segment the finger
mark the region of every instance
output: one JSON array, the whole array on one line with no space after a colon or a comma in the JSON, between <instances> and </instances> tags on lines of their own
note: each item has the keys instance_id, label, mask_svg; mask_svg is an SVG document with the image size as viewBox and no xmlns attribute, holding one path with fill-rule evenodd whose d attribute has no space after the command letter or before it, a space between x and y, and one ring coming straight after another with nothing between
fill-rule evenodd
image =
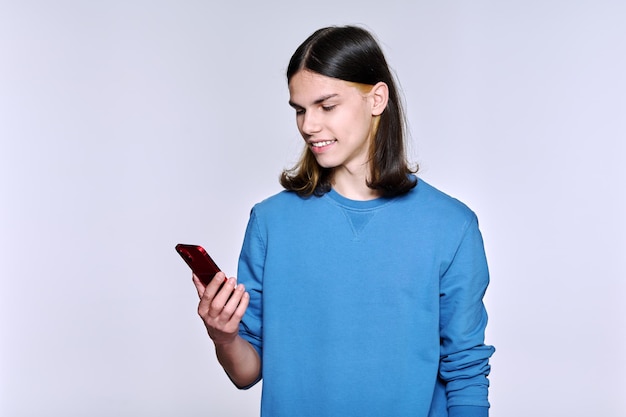
<instances>
[{"instance_id":1,"label":"finger","mask_svg":"<svg viewBox=\"0 0 626 417\"><path fill-rule=\"evenodd\" d=\"M242 319L249 304L250 298L249 293L245 291L245 288L242 289L243 293L241 299L238 305L231 318L231 320L235 320L238 324Z\"/></svg>"},{"instance_id":2,"label":"finger","mask_svg":"<svg viewBox=\"0 0 626 417\"><path fill-rule=\"evenodd\" d=\"M221 314L229 299L232 295L235 289L236 285L236 278L230 278L224 283L217 293L210 302L209 309L209 317L214 318L218 317ZM202 298L207 298L205 292L205 297ZM207 287L207 293L209 290ZM211 285L214 283L212 281Z\"/></svg>"},{"instance_id":3,"label":"finger","mask_svg":"<svg viewBox=\"0 0 626 417\"><path fill-rule=\"evenodd\" d=\"M197 290L197 291L199 298L203 298L202 297L206 289L206 287L194 273L192 273L192 280Z\"/></svg>"},{"instance_id":4,"label":"finger","mask_svg":"<svg viewBox=\"0 0 626 417\"><path fill-rule=\"evenodd\" d=\"M249 304L250 297L248 292L246 292L244 287L240 284L235 290L235 292L227 304L218 320L224 320L224 331L237 332L241 321ZM231 303L232 300L236 301Z\"/></svg>"},{"instance_id":5,"label":"finger","mask_svg":"<svg viewBox=\"0 0 626 417\"><path fill-rule=\"evenodd\" d=\"M227 280L225 275L222 271L218 271L206 286L206 293L207 291L212 299L218 292L220 288Z\"/></svg>"},{"instance_id":6,"label":"finger","mask_svg":"<svg viewBox=\"0 0 626 417\"><path fill-rule=\"evenodd\" d=\"M198 314L204 318L208 316L212 317L216 317L215 313L209 314L211 310L211 307L214 302L214 298L220 287L224 283L225 277L224 272L218 272L205 288L204 291L200 297L200 301L198 307ZM194 280L196 279L199 281L198 277L194 275ZM202 282L199 284L203 286Z\"/></svg>"},{"instance_id":7,"label":"finger","mask_svg":"<svg viewBox=\"0 0 626 417\"><path fill-rule=\"evenodd\" d=\"M236 310L241 301L243 296L245 293L245 288L243 284L238 284L234 289L226 303L223 308L221 313L222 319L229 322L233 314Z\"/></svg>"},{"instance_id":8,"label":"finger","mask_svg":"<svg viewBox=\"0 0 626 417\"><path fill-rule=\"evenodd\" d=\"M204 299L204 301L210 303L219 290L222 285L226 280L225 273L221 272L216 273L214 277L210 281L205 287L202 283L200 284L204 286L204 291L201 296L201 299Z\"/></svg>"}]
</instances>

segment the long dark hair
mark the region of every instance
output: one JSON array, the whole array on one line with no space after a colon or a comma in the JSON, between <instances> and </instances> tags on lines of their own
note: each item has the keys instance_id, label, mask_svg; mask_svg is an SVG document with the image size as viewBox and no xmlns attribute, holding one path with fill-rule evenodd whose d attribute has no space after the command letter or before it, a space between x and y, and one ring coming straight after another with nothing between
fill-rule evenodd
<instances>
[{"instance_id":1,"label":"long dark hair","mask_svg":"<svg viewBox=\"0 0 626 417\"><path fill-rule=\"evenodd\" d=\"M325 76L359 84L373 85L382 81L388 85L389 95L387 106L381 115L373 141L369 146L371 170L367 185L385 196L392 196L406 193L416 185L416 178L408 175L418 169L411 169L408 165L405 148L405 118L395 82L383 53L373 36L367 30L354 26L328 27L317 30L300 45L291 58L287 70L287 82L299 71L305 69ZM281 172L280 183L285 189L296 192L301 196L322 195L331 189L332 169L320 167L311 151L306 146L298 163L292 168Z\"/></svg>"}]
</instances>

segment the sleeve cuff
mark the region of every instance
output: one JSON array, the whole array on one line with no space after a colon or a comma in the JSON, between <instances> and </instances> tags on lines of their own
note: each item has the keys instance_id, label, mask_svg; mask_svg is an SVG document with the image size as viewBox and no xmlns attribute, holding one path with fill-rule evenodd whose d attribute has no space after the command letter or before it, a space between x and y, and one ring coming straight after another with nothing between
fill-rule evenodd
<instances>
[{"instance_id":1,"label":"sleeve cuff","mask_svg":"<svg viewBox=\"0 0 626 417\"><path fill-rule=\"evenodd\" d=\"M489 417L489 408L480 406L451 406L448 411L448 417Z\"/></svg>"}]
</instances>

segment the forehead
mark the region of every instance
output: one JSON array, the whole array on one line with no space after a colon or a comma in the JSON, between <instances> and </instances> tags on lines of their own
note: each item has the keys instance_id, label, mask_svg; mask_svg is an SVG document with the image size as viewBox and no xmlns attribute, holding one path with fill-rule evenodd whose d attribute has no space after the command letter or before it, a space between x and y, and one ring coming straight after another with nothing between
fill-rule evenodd
<instances>
[{"instance_id":1,"label":"forehead","mask_svg":"<svg viewBox=\"0 0 626 417\"><path fill-rule=\"evenodd\" d=\"M322 75L308 70L301 70L292 76L288 86L291 100L303 104L317 100L320 96L337 95L344 95L358 92L352 83Z\"/></svg>"}]
</instances>

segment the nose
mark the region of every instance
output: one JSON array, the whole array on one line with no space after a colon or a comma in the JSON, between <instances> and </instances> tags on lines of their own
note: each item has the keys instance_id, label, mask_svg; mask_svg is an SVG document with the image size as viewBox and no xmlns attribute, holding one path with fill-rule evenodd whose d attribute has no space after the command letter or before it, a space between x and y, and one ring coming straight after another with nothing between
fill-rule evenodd
<instances>
[{"instance_id":1,"label":"nose","mask_svg":"<svg viewBox=\"0 0 626 417\"><path fill-rule=\"evenodd\" d=\"M302 116L300 124L300 129L302 133L309 136L320 131L321 129L321 124L319 118L314 113L314 111L306 111Z\"/></svg>"}]
</instances>

